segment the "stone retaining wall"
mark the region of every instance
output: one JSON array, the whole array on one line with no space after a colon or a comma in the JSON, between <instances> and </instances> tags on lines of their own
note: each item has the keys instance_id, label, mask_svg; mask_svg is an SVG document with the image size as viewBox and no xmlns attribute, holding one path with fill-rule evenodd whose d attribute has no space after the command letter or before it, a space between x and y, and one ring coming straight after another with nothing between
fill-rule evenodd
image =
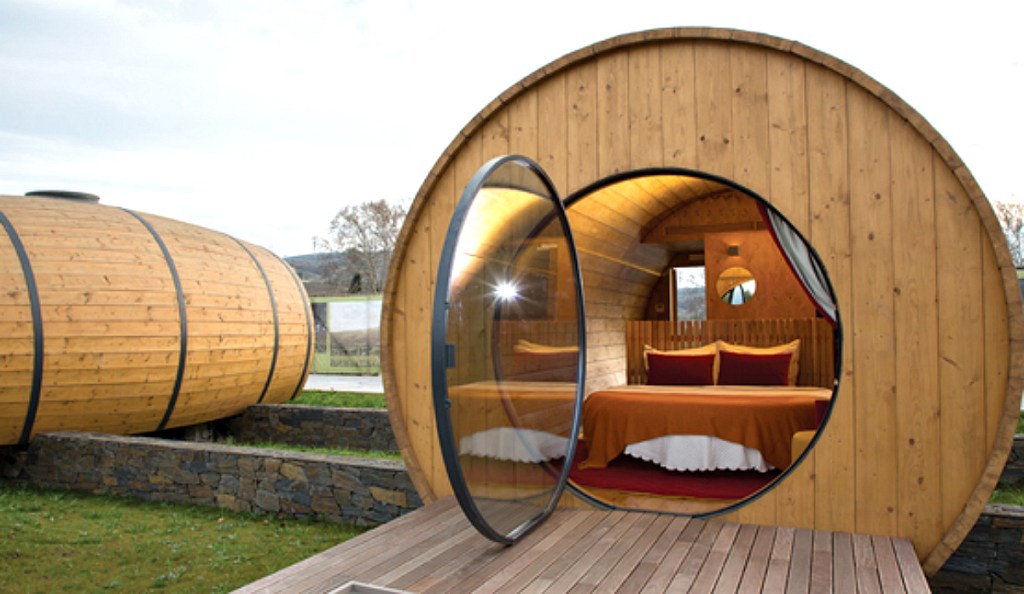
<instances>
[{"instance_id":1,"label":"stone retaining wall","mask_svg":"<svg viewBox=\"0 0 1024 594\"><path fill-rule=\"evenodd\" d=\"M0 448L0 477L43 487L127 495L150 500L218 506L239 511L265 512L300 517L318 516L328 520L366 525L381 524L423 505L400 461L339 457L203 443L182 442L160 439L74 432L38 434L27 449Z\"/></svg>"},{"instance_id":2,"label":"stone retaining wall","mask_svg":"<svg viewBox=\"0 0 1024 594\"><path fill-rule=\"evenodd\" d=\"M270 442L319 447L345 448L359 450L399 451L386 410L316 407L300 405L254 405L248 407L242 415L220 422L217 432L226 432L238 441L254 443Z\"/></svg>"}]
</instances>

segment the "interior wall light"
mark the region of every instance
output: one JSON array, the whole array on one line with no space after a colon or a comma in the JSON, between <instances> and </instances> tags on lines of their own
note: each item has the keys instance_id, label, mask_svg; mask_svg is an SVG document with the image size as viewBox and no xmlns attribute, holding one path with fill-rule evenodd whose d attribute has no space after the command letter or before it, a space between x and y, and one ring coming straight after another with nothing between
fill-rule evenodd
<instances>
[{"instance_id":1,"label":"interior wall light","mask_svg":"<svg viewBox=\"0 0 1024 594\"><path fill-rule=\"evenodd\" d=\"M740 256L740 250L738 245L727 245L727 255L732 256Z\"/></svg>"}]
</instances>

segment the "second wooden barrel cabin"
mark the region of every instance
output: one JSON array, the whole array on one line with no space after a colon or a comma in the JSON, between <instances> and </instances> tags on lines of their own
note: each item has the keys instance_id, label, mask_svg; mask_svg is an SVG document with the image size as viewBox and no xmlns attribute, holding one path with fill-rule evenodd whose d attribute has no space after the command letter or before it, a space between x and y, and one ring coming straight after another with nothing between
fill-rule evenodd
<instances>
[{"instance_id":1,"label":"second wooden barrel cabin","mask_svg":"<svg viewBox=\"0 0 1024 594\"><path fill-rule=\"evenodd\" d=\"M798 386L838 387L814 447L766 491L723 516L731 521L909 537L928 572L937 571L974 524L996 482L1012 441L1022 384L1021 298L1004 238L989 204L960 158L924 118L885 87L848 64L793 41L742 31L682 28L650 31L613 38L559 58L511 87L470 121L438 160L416 196L391 263L382 316L383 376L393 425L412 478L427 503L451 492L434 425L429 340L438 261L453 208L472 174L491 157L515 152L537 160L570 203L567 210L579 250L587 316L587 392L648 381L643 354L645 346L674 350L724 342L739 348L778 346L800 338ZM820 258L832 287L840 323L833 330L793 277L757 210L761 200L785 218ZM716 496L665 497L622 486L605 489L576 485L595 499L635 508L690 512L687 502ZM703 270L705 321L678 323L681 291L671 290L688 267ZM754 279L753 293L740 286Z\"/></svg>"},{"instance_id":2,"label":"second wooden barrel cabin","mask_svg":"<svg viewBox=\"0 0 1024 594\"><path fill-rule=\"evenodd\" d=\"M283 402L296 396L307 378L312 351L312 317L305 291L289 265L270 251L215 231L167 218L99 204L78 194L62 193L56 196L0 196L0 268L4 288L0 300L0 444L26 444L39 432L69 430L132 434L192 425L239 414L250 404Z\"/></svg>"}]
</instances>

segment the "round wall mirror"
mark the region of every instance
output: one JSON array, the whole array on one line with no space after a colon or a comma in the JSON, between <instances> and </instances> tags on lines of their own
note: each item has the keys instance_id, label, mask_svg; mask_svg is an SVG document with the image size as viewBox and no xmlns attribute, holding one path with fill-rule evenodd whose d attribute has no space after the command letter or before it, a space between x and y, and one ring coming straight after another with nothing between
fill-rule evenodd
<instances>
[{"instance_id":1,"label":"round wall mirror","mask_svg":"<svg viewBox=\"0 0 1024 594\"><path fill-rule=\"evenodd\" d=\"M722 272L717 279L716 286L717 293L724 302L734 306L742 305L750 300L756 292L756 281L753 275L748 269L741 267L730 267Z\"/></svg>"}]
</instances>

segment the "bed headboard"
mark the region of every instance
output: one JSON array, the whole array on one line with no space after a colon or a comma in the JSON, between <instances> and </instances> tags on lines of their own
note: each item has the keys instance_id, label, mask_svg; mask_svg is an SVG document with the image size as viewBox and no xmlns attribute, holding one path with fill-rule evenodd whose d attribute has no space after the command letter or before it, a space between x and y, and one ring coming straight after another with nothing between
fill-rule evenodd
<instances>
[{"instance_id":1,"label":"bed headboard","mask_svg":"<svg viewBox=\"0 0 1024 594\"><path fill-rule=\"evenodd\" d=\"M626 321L627 380L629 384L646 384L646 372L643 356L644 344L663 350L672 350L697 347L720 339L731 343L752 346L771 346L801 339L797 385L832 388L834 377L834 343L832 325L820 318L804 319L748 320L667 321Z\"/></svg>"}]
</instances>

